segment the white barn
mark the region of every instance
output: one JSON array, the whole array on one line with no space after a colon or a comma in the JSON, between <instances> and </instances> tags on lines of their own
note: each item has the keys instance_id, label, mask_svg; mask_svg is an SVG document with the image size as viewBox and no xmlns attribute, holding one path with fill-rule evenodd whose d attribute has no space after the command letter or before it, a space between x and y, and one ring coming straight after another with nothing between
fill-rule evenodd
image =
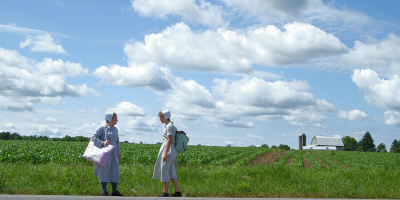
<instances>
[{"instance_id":1,"label":"white barn","mask_svg":"<svg viewBox=\"0 0 400 200\"><path fill-rule=\"evenodd\" d=\"M324 150L334 150L343 151L344 145L340 136L338 135L334 135L336 136L314 136L311 141L311 144L307 146L304 146L303 149Z\"/></svg>"}]
</instances>

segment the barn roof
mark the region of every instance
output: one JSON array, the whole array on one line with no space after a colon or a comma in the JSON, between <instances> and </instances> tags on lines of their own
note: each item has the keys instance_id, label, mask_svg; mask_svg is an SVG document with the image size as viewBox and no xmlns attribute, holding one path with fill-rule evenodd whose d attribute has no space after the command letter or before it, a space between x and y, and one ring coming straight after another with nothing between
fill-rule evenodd
<instances>
[{"instance_id":1,"label":"barn roof","mask_svg":"<svg viewBox=\"0 0 400 200\"><path fill-rule=\"evenodd\" d=\"M315 136L313 137L310 145L325 146L344 146L343 142L342 141L340 136L336 135L334 136Z\"/></svg>"}]
</instances>

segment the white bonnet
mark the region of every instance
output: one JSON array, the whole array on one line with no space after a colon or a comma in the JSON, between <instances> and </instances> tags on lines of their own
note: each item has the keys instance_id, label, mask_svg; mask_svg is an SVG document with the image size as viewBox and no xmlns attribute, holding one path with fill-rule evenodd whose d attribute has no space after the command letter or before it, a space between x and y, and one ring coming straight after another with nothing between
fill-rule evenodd
<instances>
[{"instance_id":1,"label":"white bonnet","mask_svg":"<svg viewBox=\"0 0 400 200\"><path fill-rule=\"evenodd\" d=\"M162 111L162 113L165 119L169 119L171 116L171 114L169 110L166 110Z\"/></svg>"},{"instance_id":2,"label":"white bonnet","mask_svg":"<svg viewBox=\"0 0 400 200\"><path fill-rule=\"evenodd\" d=\"M105 115L105 120L111 122L113 117L113 113L111 113L107 112Z\"/></svg>"}]
</instances>

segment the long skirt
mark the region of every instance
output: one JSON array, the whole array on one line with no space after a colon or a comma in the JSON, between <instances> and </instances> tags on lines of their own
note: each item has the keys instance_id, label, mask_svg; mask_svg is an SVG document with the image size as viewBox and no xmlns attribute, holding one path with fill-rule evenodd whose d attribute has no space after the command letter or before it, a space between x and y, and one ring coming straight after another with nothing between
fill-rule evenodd
<instances>
[{"instance_id":1,"label":"long skirt","mask_svg":"<svg viewBox=\"0 0 400 200\"><path fill-rule=\"evenodd\" d=\"M120 183L120 177L119 162L119 158L117 154L117 151L114 149L110 156L106 166L104 166L104 167L97 164L94 164L94 175L98 176L99 182L107 182Z\"/></svg>"},{"instance_id":2,"label":"long skirt","mask_svg":"<svg viewBox=\"0 0 400 200\"><path fill-rule=\"evenodd\" d=\"M164 162L162 157L165 149L166 147L166 142L164 142L161 147L158 156L157 160L154 167L153 175L153 179L159 180L162 182L168 182L172 179L176 179L177 177L176 168L177 170L177 162L178 154L174 145L172 144L170 149L168 153L167 154L167 160L168 161Z\"/></svg>"}]
</instances>

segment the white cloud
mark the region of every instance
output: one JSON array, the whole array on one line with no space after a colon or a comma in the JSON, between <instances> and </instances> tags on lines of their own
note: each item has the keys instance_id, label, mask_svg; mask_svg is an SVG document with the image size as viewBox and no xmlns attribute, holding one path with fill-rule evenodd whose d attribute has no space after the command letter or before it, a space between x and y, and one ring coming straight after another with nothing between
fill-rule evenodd
<instances>
[{"instance_id":1,"label":"white cloud","mask_svg":"<svg viewBox=\"0 0 400 200\"><path fill-rule=\"evenodd\" d=\"M263 139L263 137L255 135L253 135L249 133L246 134L248 138L261 139Z\"/></svg>"},{"instance_id":2,"label":"white cloud","mask_svg":"<svg viewBox=\"0 0 400 200\"><path fill-rule=\"evenodd\" d=\"M73 63L68 61L66 62L65 63L62 59L54 60L50 58L46 58L41 62L37 63L36 66L38 69L40 74L45 75L53 75L68 76L72 76L89 75L88 70L89 69L82 68L81 64L79 63Z\"/></svg>"},{"instance_id":3,"label":"white cloud","mask_svg":"<svg viewBox=\"0 0 400 200\"><path fill-rule=\"evenodd\" d=\"M79 71L79 73L83 73L87 70L81 68L79 64L70 63L70 62L65 63L60 60L53 62L50 58L37 65L32 61L19 54L18 52L0 48L0 76L4 82L4 84L0 85L0 99L2 100L0 104L0 109L4 110L19 111L23 111L25 110L32 111L33 104L37 103L54 104L60 103L60 97L68 96L77 97L87 95L98 95L99 93L85 84L81 85L71 85L67 84L65 78L59 75L62 72L52 71L56 74L50 74L51 70L44 73L42 69L46 69L44 66L50 67L55 66L59 69L72 67L73 70L70 69L63 72L70 76L72 75L76 75L76 72L70 73L75 70ZM57 63L59 63L58 68Z\"/></svg>"},{"instance_id":4,"label":"white cloud","mask_svg":"<svg viewBox=\"0 0 400 200\"><path fill-rule=\"evenodd\" d=\"M119 102L115 107L106 109L110 112L111 112L115 113L119 115L136 116L144 117L146 115L143 109L140 107L130 102Z\"/></svg>"},{"instance_id":5,"label":"white cloud","mask_svg":"<svg viewBox=\"0 0 400 200\"><path fill-rule=\"evenodd\" d=\"M389 125L395 125L400 126L400 112L398 111L386 111L384 114L385 123Z\"/></svg>"},{"instance_id":6,"label":"white cloud","mask_svg":"<svg viewBox=\"0 0 400 200\"><path fill-rule=\"evenodd\" d=\"M46 121L51 122L57 122L57 119L53 117L46 117Z\"/></svg>"},{"instance_id":7,"label":"white cloud","mask_svg":"<svg viewBox=\"0 0 400 200\"><path fill-rule=\"evenodd\" d=\"M165 72L157 64L153 63L147 63L142 65L138 65L134 63L130 63L128 67L121 66L117 65L113 65L109 67L103 66L100 67L95 70L94 75L100 78L102 83L120 86L133 87L147 87L153 90L157 91L161 91L170 89L171 87L168 81L165 76Z\"/></svg>"},{"instance_id":8,"label":"white cloud","mask_svg":"<svg viewBox=\"0 0 400 200\"><path fill-rule=\"evenodd\" d=\"M381 79L378 74L378 73L373 70L369 69L357 69L353 71L352 80L362 92L364 92L364 98L368 104L374 105L382 108L386 108L392 110L400 111L400 78L398 75L394 75L386 79Z\"/></svg>"},{"instance_id":9,"label":"white cloud","mask_svg":"<svg viewBox=\"0 0 400 200\"><path fill-rule=\"evenodd\" d=\"M285 119L290 123L296 125L304 124L304 122L310 122L323 121L327 118L321 113L333 111L335 107L330 103L325 100L317 99L308 91L309 87L307 83L302 81L286 82L282 81L268 82L254 77L252 78L246 78L235 81L231 81L220 79L216 79L211 93L205 88L192 80L186 81L176 78L175 81L171 81L173 89L167 96L167 98L163 97L166 107L178 114L184 118L195 120L200 120L203 118L211 123L231 127L238 127L249 128L255 125L251 120Z\"/></svg>"},{"instance_id":10,"label":"white cloud","mask_svg":"<svg viewBox=\"0 0 400 200\"><path fill-rule=\"evenodd\" d=\"M227 140L226 139L225 144L230 145L234 145L235 143L235 142Z\"/></svg>"},{"instance_id":11,"label":"white cloud","mask_svg":"<svg viewBox=\"0 0 400 200\"><path fill-rule=\"evenodd\" d=\"M146 16L164 19L169 15L182 17L182 20L189 22L198 23L211 26L219 26L224 24L223 14L222 11L222 7L212 4L204 0L172 0L168 1L160 0L131 0L132 5L135 11L144 16Z\"/></svg>"},{"instance_id":12,"label":"white cloud","mask_svg":"<svg viewBox=\"0 0 400 200\"><path fill-rule=\"evenodd\" d=\"M26 28L22 27L19 27L14 24L10 24L4 25L5 24L0 24L0 31L14 32L22 34L46 34L46 32L44 31L39 30L35 29Z\"/></svg>"},{"instance_id":13,"label":"white cloud","mask_svg":"<svg viewBox=\"0 0 400 200\"><path fill-rule=\"evenodd\" d=\"M346 63L346 67L351 69L355 66L362 66L378 72L388 76L394 74L400 74L400 57L397 55L400 55L400 36L393 34L389 34L388 37L382 40L378 40L371 38L365 42L355 41L354 47L347 54L343 55L341 63Z\"/></svg>"},{"instance_id":14,"label":"white cloud","mask_svg":"<svg viewBox=\"0 0 400 200\"><path fill-rule=\"evenodd\" d=\"M155 62L160 65L182 70L217 71L235 73L251 72L252 68L252 64L258 64L266 66L272 66L299 63L307 63L314 59L331 56L343 53L347 51L347 47L336 37L321 30L309 24L295 23L285 25L285 31L281 31L276 27L272 25L248 31L245 35L234 31L221 29L215 31L207 30L203 32L193 32L185 23L179 23L166 29L160 33L147 35L144 43L140 42L127 43L125 46L125 52L131 61L141 63Z\"/></svg>"},{"instance_id":15,"label":"white cloud","mask_svg":"<svg viewBox=\"0 0 400 200\"><path fill-rule=\"evenodd\" d=\"M339 118L350 120L360 120L365 119L368 115L363 111L356 109L348 111L346 111L340 110L337 115L338 115Z\"/></svg>"},{"instance_id":16,"label":"white cloud","mask_svg":"<svg viewBox=\"0 0 400 200\"><path fill-rule=\"evenodd\" d=\"M50 34L43 34L45 35L40 35L32 36L30 35L26 37L25 41L21 42L20 44L20 48L24 48L29 47L31 52L44 52L57 53L61 54L68 55L61 45L57 44L59 42L54 40Z\"/></svg>"}]
</instances>

